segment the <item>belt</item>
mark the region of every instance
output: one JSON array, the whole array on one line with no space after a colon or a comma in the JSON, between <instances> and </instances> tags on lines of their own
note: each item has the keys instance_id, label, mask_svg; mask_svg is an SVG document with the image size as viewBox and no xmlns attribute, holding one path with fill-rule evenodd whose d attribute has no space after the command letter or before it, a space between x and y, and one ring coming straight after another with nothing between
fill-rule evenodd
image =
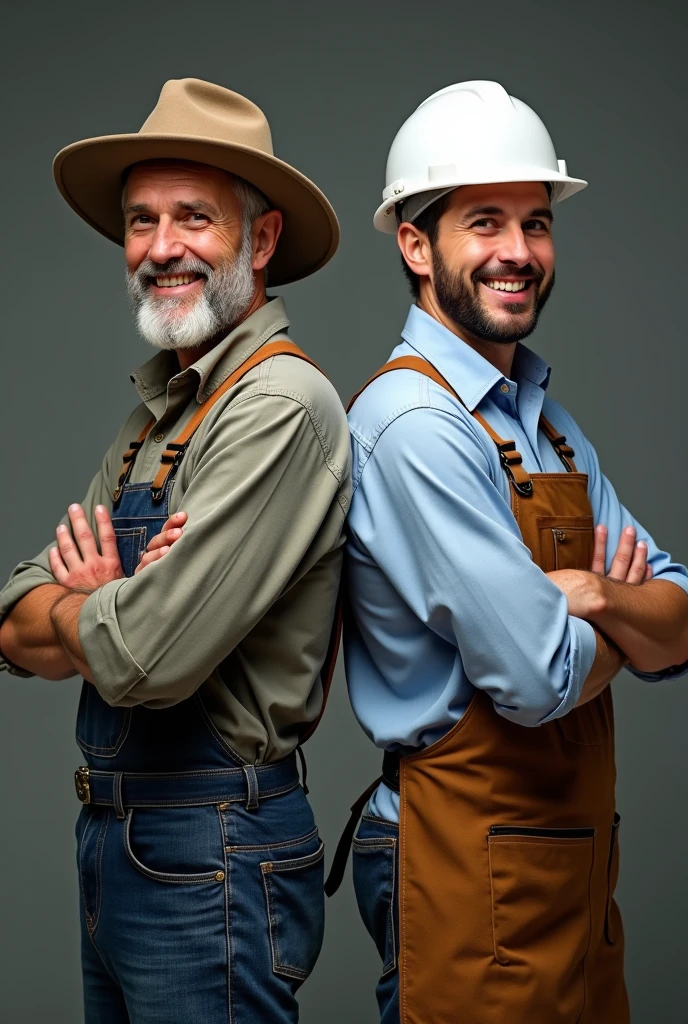
<instances>
[{"instance_id":1,"label":"belt","mask_svg":"<svg viewBox=\"0 0 688 1024\"><path fill-rule=\"evenodd\" d=\"M295 753L285 759L268 765L245 765L231 769L204 769L175 773L144 773L110 772L81 767L75 773L75 784L77 796L82 803L114 807L120 816L126 808L197 806L220 803L244 803L248 809L256 809L260 800L286 793L297 787L300 782Z\"/></svg>"}]
</instances>

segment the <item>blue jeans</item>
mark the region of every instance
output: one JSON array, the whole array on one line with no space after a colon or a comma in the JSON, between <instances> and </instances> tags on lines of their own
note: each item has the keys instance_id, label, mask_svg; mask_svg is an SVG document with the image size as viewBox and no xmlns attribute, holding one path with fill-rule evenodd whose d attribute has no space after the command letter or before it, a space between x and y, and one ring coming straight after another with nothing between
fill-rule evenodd
<instances>
[{"instance_id":1,"label":"blue jeans","mask_svg":"<svg viewBox=\"0 0 688 1024\"><path fill-rule=\"evenodd\" d=\"M399 982L397 965L399 948L398 923L398 824L365 814L353 842L353 877L356 896L362 919L376 946L382 962L381 976L376 989L381 1024L399 1024Z\"/></svg>"},{"instance_id":2,"label":"blue jeans","mask_svg":"<svg viewBox=\"0 0 688 1024\"><path fill-rule=\"evenodd\" d=\"M77 825L78 861L81 892L82 954L86 1024L285 1024L299 1020L295 993L314 966L321 947L324 927L323 848L301 786L284 794L262 799L256 809L248 810L244 802L202 805L198 807L120 808L85 805Z\"/></svg>"}]
</instances>

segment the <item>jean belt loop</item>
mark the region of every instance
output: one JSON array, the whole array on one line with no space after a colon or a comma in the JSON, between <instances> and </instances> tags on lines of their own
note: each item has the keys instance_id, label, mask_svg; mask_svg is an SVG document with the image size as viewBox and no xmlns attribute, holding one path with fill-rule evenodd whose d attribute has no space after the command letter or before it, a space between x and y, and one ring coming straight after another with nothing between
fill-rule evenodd
<instances>
[{"instance_id":1,"label":"jean belt loop","mask_svg":"<svg viewBox=\"0 0 688 1024\"><path fill-rule=\"evenodd\" d=\"M243 769L246 777L247 785L247 793L246 810L257 810L259 806L259 790L257 774L254 765L244 764Z\"/></svg>"},{"instance_id":2,"label":"jean belt loop","mask_svg":"<svg viewBox=\"0 0 688 1024\"><path fill-rule=\"evenodd\" d=\"M122 772L115 772L113 779L113 803L116 814L117 820L124 820L125 816L122 795Z\"/></svg>"}]
</instances>

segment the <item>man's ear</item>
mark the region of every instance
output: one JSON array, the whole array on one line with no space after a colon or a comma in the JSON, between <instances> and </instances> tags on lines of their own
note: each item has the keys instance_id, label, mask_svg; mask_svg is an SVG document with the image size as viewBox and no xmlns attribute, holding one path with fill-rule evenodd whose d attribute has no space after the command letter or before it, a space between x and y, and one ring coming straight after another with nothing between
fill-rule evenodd
<instances>
[{"instance_id":1,"label":"man's ear","mask_svg":"<svg viewBox=\"0 0 688 1024\"><path fill-rule=\"evenodd\" d=\"M432 273L432 249L427 235L409 222L403 222L398 226L397 239L399 248L404 259L411 271L419 277L430 277Z\"/></svg>"},{"instance_id":2,"label":"man's ear","mask_svg":"<svg viewBox=\"0 0 688 1024\"><path fill-rule=\"evenodd\" d=\"M278 210L270 210L258 216L253 222L252 227L253 257L252 264L253 271L261 271L266 267L275 250L282 231L283 219L282 213Z\"/></svg>"}]
</instances>

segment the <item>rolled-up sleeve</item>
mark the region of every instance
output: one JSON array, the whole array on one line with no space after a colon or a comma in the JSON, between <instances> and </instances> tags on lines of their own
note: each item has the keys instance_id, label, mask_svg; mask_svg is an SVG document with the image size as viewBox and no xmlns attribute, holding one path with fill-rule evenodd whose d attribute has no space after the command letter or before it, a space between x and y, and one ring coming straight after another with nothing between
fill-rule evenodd
<instances>
[{"instance_id":1,"label":"rolled-up sleeve","mask_svg":"<svg viewBox=\"0 0 688 1024\"><path fill-rule=\"evenodd\" d=\"M532 561L509 507L490 475L490 461L468 418L430 407L413 409L395 418L378 438L361 474L363 493L356 496L356 531L361 543L415 615L424 624L458 650L466 678L489 695L499 714L524 726L535 726L566 714L575 705L596 656L595 630L585 621L569 616L566 597Z\"/></svg>"},{"instance_id":2,"label":"rolled-up sleeve","mask_svg":"<svg viewBox=\"0 0 688 1024\"><path fill-rule=\"evenodd\" d=\"M107 584L85 602L79 618L79 638L97 688L110 705L164 707L189 697L252 629L295 577L309 568L315 539L337 499L341 476L328 458L327 448L306 404L293 395L258 393L230 404L210 427L195 458L192 474L179 508L189 515L183 534L166 555L135 576Z\"/></svg>"},{"instance_id":3,"label":"rolled-up sleeve","mask_svg":"<svg viewBox=\"0 0 688 1024\"><path fill-rule=\"evenodd\" d=\"M19 563L11 574L7 583L0 593L0 623L9 615L13 608L20 600L37 587L48 584L56 585L56 581L51 571L48 554L55 543L54 539L37 556ZM109 470L113 449L110 447L104 458L101 468L92 479L85 497L81 503L92 528L96 528L94 511L97 504L102 504L111 508L111 493L109 483ZM27 677L33 674L11 663L0 653L0 671L6 670L11 674ZM69 525L69 517L65 514L61 520L55 520L55 528L59 522Z\"/></svg>"},{"instance_id":4,"label":"rolled-up sleeve","mask_svg":"<svg viewBox=\"0 0 688 1024\"><path fill-rule=\"evenodd\" d=\"M688 595L688 568L673 560L669 553L660 549L650 534L621 503L612 484L601 470L597 454L593 446L569 417L567 433L577 451L583 451L589 478L589 494L596 524L605 524L608 530L608 539L606 557L606 569L608 573L623 530L629 526L635 527L637 540L647 543L647 561L652 569L652 578L673 583ZM649 673L638 670L631 665L626 666L629 671L644 681L654 682L667 680L688 674L688 662L675 666L668 666L664 671Z\"/></svg>"}]
</instances>

